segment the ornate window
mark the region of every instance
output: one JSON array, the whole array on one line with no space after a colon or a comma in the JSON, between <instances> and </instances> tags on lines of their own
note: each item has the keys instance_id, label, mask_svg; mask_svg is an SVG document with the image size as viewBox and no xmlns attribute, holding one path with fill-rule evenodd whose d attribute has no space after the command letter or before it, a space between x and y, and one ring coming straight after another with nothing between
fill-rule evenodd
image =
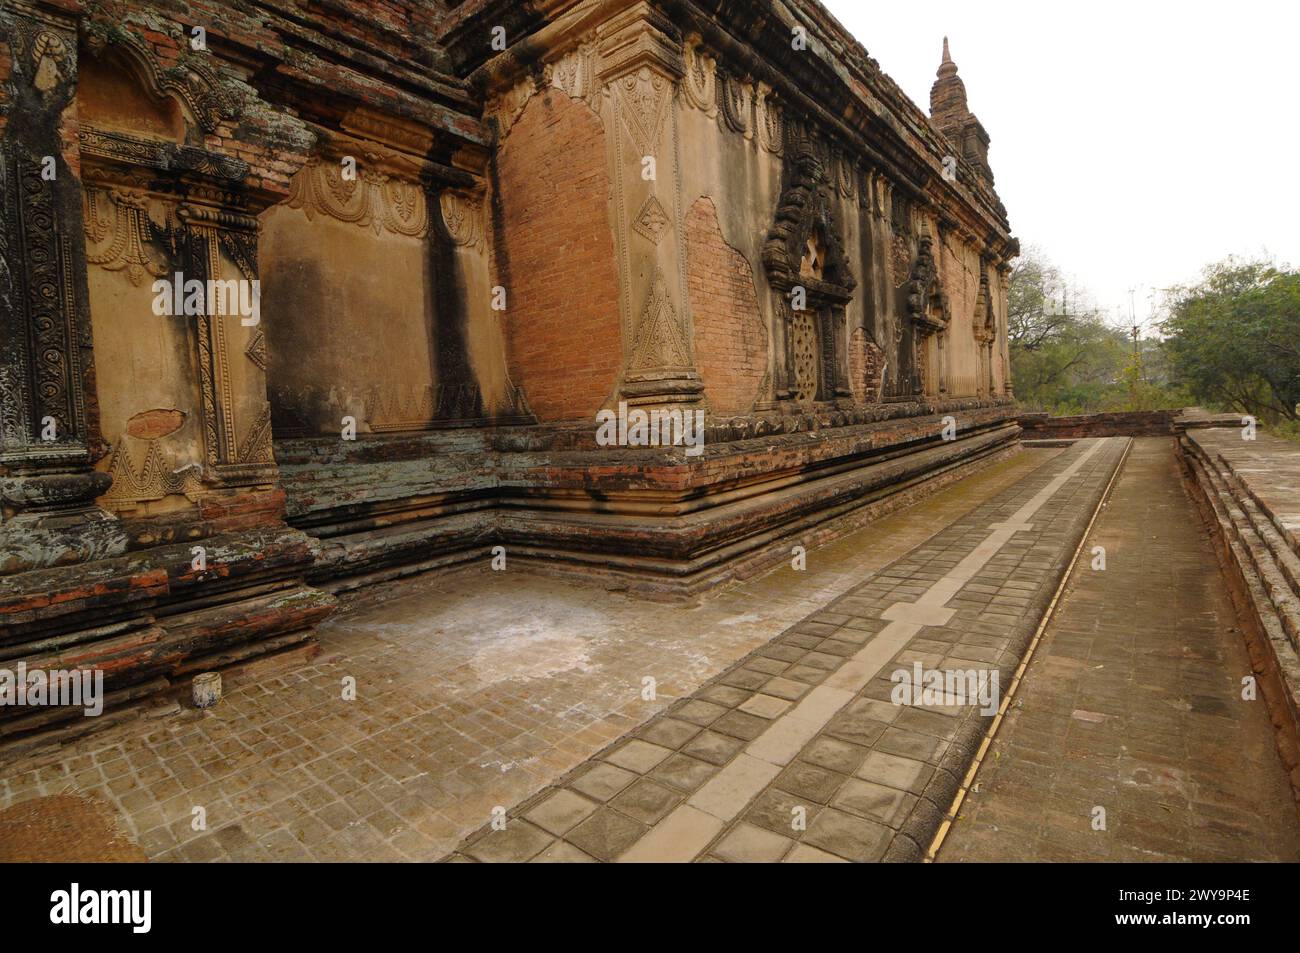
<instances>
[{"instance_id":1,"label":"ornate window","mask_svg":"<svg viewBox=\"0 0 1300 953\"><path fill-rule=\"evenodd\" d=\"M771 287L780 299L775 310L780 317L774 332L777 365L774 373L776 399L805 403L852 398L848 380L845 306L852 298L856 285L838 237L831 199L831 184L816 146L805 140L787 167L787 181L762 255Z\"/></svg>"}]
</instances>

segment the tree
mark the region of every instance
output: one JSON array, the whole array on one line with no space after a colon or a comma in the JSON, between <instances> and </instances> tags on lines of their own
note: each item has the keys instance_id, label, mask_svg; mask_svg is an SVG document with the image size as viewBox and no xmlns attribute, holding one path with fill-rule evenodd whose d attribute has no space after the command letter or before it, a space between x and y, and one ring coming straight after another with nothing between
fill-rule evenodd
<instances>
[{"instance_id":1,"label":"tree","mask_svg":"<svg viewBox=\"0 0 1300 953\"><path fill-rule=\"evenodd\" d=\"M1161 325L1166 338L1164 347L1175 383L1183 385L1196 400L1246 413L1270 423L1300 421L1300 273L1280 269L1267 259L1242 260L1231 257L1206 268L1201 283L1172 290L1169 297L1169 318Z\"/></svg>"},{"instance_id":2,"label":"tree","mask_svg":"<svg viewBox=\"0 0 1300 953\"><path fill-rule=\"evenodd\" d=\"M1122 333L1108 327L1094 308L1088 306L1086 296L1070 292L1056 267L1037 248L1030 248L1019 258L1010 275L1008 291L1008 332L1014 385L1018 397L1025 406L1063 414L1107 409L1113 402L1110 393L1122 376L1126 355Z\"/></svg>"},{"instance_id":3,"label":"tree","mask_svg":"<svg viewBox=\"0 0 1300 953\"><path fill-rule=\"evenodd\" d=\"M1043 347L1068 325L1069 320L1061 303L1064 297L1064 284L1056 267L1035 247L1029 247L1016 261L1009 276L1008 297L1008 333L1011 346L1022 351L1034 351Z\"/></svg>"}]
</instances>

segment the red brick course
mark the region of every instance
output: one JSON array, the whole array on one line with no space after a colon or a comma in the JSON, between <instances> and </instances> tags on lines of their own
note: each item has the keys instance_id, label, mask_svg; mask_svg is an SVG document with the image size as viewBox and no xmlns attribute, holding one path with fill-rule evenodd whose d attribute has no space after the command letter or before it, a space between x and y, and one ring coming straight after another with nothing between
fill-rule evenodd
<instances>
[{"instance_id":1,"label":"red brick course","mask_svg":"<svg viewBox=\"0 0 1300 953\"><path fill-rule=\"evenodd\" d=\"M508 290L507 309L503 316L511 375L540 421L554 421L592 417L612 391L622 355L618 281L612 232L608 215L609 184L605 164L604 131L597 116L583 103L551 89L531 99L500 149L497 166L505 250L499 282Z\"/></svg>"},{"instance_id":2,"label":"red brick course","mask_svg":"<svg viewBox=\"0 0 1300 953\"><path fill-rule=\"evenodd\" d=\"M685 219L689 300L693 316L696 360L705 385L705 395L713 412L727 414L748 412L753 409L767 365L767 333L759 313L752 268L744 256L728 244L723 236L712 199L704 195L694 203Z\"/></svg>"}]
</instances>

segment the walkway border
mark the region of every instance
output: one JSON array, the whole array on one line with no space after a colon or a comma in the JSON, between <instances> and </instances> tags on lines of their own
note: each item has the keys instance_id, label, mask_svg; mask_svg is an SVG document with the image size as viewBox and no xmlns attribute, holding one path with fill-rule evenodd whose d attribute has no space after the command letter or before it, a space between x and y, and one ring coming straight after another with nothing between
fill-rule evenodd
<instances>
[{"instance_id":1,"label":"walkway border","mask_svg":"<svg viewBox=\"0 0 1300 953\"><path fill-rule=\"evenodd\" d=\"M934 862L975 778L1012 702L1024 674L1047 628L1055 614L1056 608L1073 574L1074 569L1087 543L1095 523L1110 497L1123 469L1133 445L1133 438L1130 437L1105 489L1102 494L1069 562L1002 699L999 709L986 731L976 754L924 857L925 864Z\"/></svg>"}]
</instances>

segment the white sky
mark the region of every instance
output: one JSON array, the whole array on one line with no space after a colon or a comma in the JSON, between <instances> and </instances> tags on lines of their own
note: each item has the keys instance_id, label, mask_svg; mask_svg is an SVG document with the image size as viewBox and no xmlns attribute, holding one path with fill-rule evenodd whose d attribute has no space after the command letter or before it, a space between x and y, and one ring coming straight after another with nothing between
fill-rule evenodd
<instances>
[{"instance_id":1,"label":"white sky","mask_svg":"<svg viewBox=\"0 0 1300 953\"><path fill-rule=\"evenodd\" d=\"M1152 290L1195 280L1203 266L1227 256L1267 253L1300 266L1300 4L1293 0L1236 0L1232 3L1162 0L1047 2L926 0L922 3L883 3L876 0L822 0L925 113L946 34L971 107L991 135L990 162L1015 234L1025 246L1036 243L1068 277L1089 290L1103 310L1126 323L1132 287L1139 321L1150 313Z\"/></svg>"}]
</instances>

